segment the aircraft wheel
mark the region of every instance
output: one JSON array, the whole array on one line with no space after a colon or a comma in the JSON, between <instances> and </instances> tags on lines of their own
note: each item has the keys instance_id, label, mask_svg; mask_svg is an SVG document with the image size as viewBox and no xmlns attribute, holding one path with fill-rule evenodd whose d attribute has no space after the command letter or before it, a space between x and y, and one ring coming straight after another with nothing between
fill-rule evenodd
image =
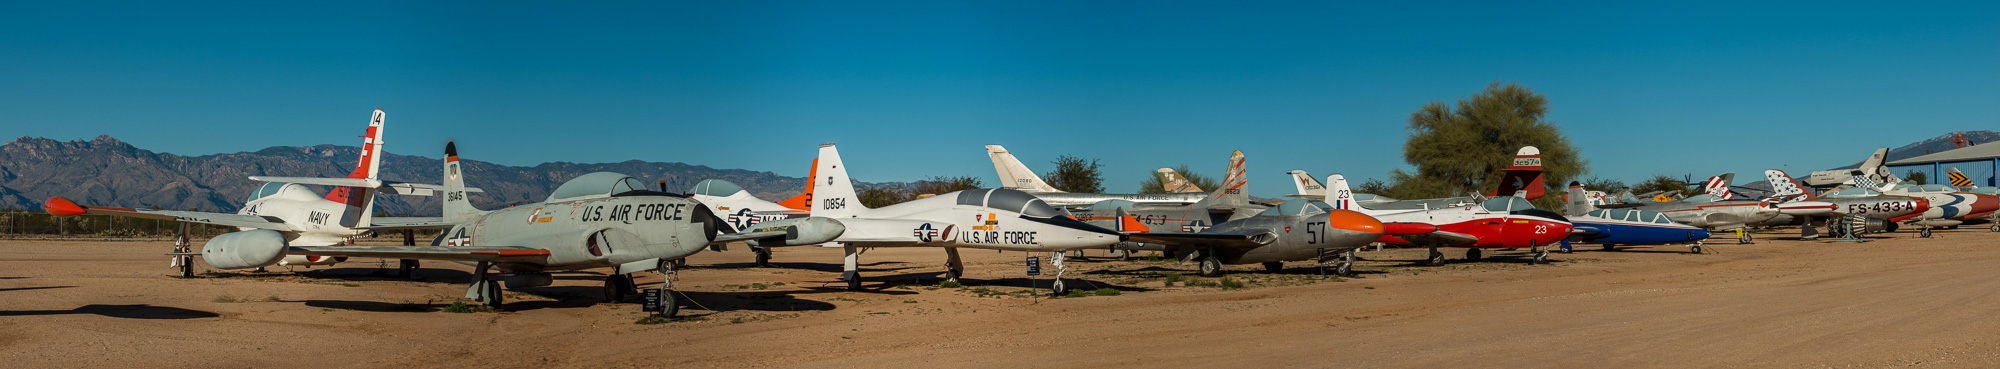
<instances>
[{"instance_id":1,"label":"aircraft wheel","mask_svg":"<svg viewBox=\"0 0 2000 369\"><path fill-rule=\"evenodd\" d=\"M846 281L847 283L847 290L861 290L861 280L857 277L855 278L850 278Z\"/></svg>"},{"instance_id":2,"label":"aircraft wheel","mask_svg":"<svg viewBox=\"0 0 2000 369\"><path fill-rule=\"evenodd\" d=\"M770 267L770 261L772 257L771 250L764 248L755 249L756 257L756 267L766 268Z\"/></svg>"},{"instance_id":3,"label":"aircraft wheel","mask_svg":"<svg viewBox=\"0 0 2000 369\"><path fill-rule=\"evenodd\" d=\"M1059 278L1054 281L1054 283L1051 288L1052 296L1056 296L1059 297L1065 295L1068 291L1065 285L1062 280Z\"/></svg>"},{"instance_id":4,"label":"aircraft wheel","mask_svg":"<svg viewBox=\"0 0 2000 369\"><path fill-rule=\"evenodd\" d=\"M672 318L678 314L679 306L674 291L666 289L661 289L661 310L658 315L668 318Z\"/></svg>"},{"instance_id":5,"label":"aircraft wheel","mask_svg":"<svg viewBox=\"0 0 2000 369\"><path fill-rule=\"evenodd\" d=\"M945 275L946 280L953 281L958 281L960 277L962 277L963 273L962 269L957 269L947 268Z\"/></svg>"},{"instance_id":6,"label":"aircraft wheel","mask_svg":"<svg viewBox=\"0 0 2000 369\"><path fill-rule=\"evenodd\" d=\"M1531 264L1547 264L1548 260L1549 252L1545 250L1537 253L1533 258Z\"/></svg>"},{"instance_id":7,"label":"aircraft wheel","mask_svg":"<svg viewBox=\"0 0 2000 369\"><path fill-rule=\"evenodd\" d=\"M1122 261L1126 261L1130 259L1132 251L1130 250L1114 250L1117 260Z\"/></svg>"},{"instance_id":8,"label":"aircraft wheel","mask_svg":"<svg viewBox=\"0 0 2000 369\"><path fill-rule=\"evenodd\" d=\"M1284 269L1284 262L1264 262L1263 265L1268 272L1278 272Z\"/></svg>"},{"instance_id":9,"label":"aircraft wheel","mask_svg":"<svg viewBox=\"0 0 2000 369\"><path fill-rule=\"evenodd\" d=\"M614 274L606 277L604 281L603 292L603 302L610 303L622 302L625 298L625 284L620 280L629 280L629 276Z\"/></svg>"},{"instance_id":10,"label":"aircraft wheel","mask_svg":"<svg viewBox=\"0 0 2000 369\"><path fill-rule=\"evenodd\" d=\"M1927 228L1924 228L1919 231L1920 238L1927 238L1931 237L1931 229Z\"/></svg>"},{"instance_id":11,"label":"aircraft wheel","mask_svg":"<svg viewBox=\"0 0 2000 369\"><path fill-rule=\"evenodd\" d=\"M1465 256L1467 261L1478 261L1483 257L1481 249L1471 248L1473 249L1467 249L1466 256Z\"/></svg>"},{"instance_id":12,"label":"aircraft wheel","mask_svg":"<svg viewBox=\"0 0 2000 369\"><path fill-rule=\"evenodd\" d=\"M502 293L500 283L492 281L487 281L483 287L485 288L485 293L482 301L477 301L491 308L497 308L505 302Z\"/></svg>"},{"instance_id":13,"label":"aircraft wheel","mask_svg":"<svg viewBox=\"0 0 2000 369\"><path fill-rule=\"evenodd\" d=\"M1748 233L1744 233L1739 239L1739 244L1747 244L1752 243L1753 237Z\"/></svg>"},{"instance_id":14,"label":"aircraft wheel","mask_svg":"<svg viewBox=\"0 0 2000 369\"><path fill-rule=\"evenodd\" d=\"M1996 224L1992 226L1988 229L1992 232L2000 232L2000 224Z\"/></svg>"},{"instance_id":15,"label":"aircraft wheel","mask_svg":"<svg viewBox=\"0 0 2000 369\"><path fill-rule=\"evenodd\" d=\"M1206 277L1215 277L1221 275L1223 266L1219 259L1211 255L1201 260L1199 266L1199 275Z\"/></svg>"},{"instance_id":16,"label":"aircraft wheel","mask_svg":"<svg viewBox=\"0 0 2000 369\"><path fill-rule=\"evenodd\" d=\"M1342 262L1337 264L1334 270L1334 274L1338 276L1345 277L1351 276L1353 263L1351 262Z\"/></svg>"},{"instance_id":17,"label":"aircraft wheel","mask_svg":"<svg viewBox=\"0 0 2000 369\"><path fill-rule=\"evenodd\" d=\"M1689 245L1690 253L1696 254L1700 254L1703 252L1703 248L1701 244L1700 243Z\"/></svg>"},{"instance_id":18,"label":"aircraft wheel","mask_svg":"<svg viewBox=\"0 0 2000 369\"><path fill-rule=\"evenodd\" d=\"M1426 261L1428 265L1435 266L1439 266L1444 264L1444 255L1440 252L1435 251L1431 251L1427 260Z\"/></svg>"}]
</instances>

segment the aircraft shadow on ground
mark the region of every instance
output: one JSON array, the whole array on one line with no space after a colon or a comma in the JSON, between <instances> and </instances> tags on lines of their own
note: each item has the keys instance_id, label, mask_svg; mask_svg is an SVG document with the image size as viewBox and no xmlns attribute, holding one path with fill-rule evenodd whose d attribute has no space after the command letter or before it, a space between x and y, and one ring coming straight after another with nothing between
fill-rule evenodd
<instances>
[{"instance_id":1,"label":"aircraft shadow on ground","mask_svg":"<svg viewBox=\"0 0 2000 369\"><path fill-rule=\"evenodd\" d=\"M276 270L261 273L251 272L212 270L201 274L207 278L250 278L292 276L317 279L336 279L360 281L410 281L407 277L389 275L394 269L385 271L374 268L331 268L290 271ZM447 283L471 283L472 273L449 269L430 269L420 268L415 273L418 277L417 281Z\"/></svg>"},{"instance_id":2,"label":"aircraft shadow on ground","mask_svg":"<svg viewBox=\"0 0 2000 369\"><path fill-rule=\"evenodd\" d=\"M838 262L832 263L797 262L781 262L773 260L770 269L795 269L839 273L844 270L844 265ZM880 261L871 263L858 263L857 267L862 273L896 271L917 268L916 266L882 267L888 264L910 264L902 261ZM741 263L722 263L698 266L700 268L727 269L742 269L759 268L754 263L745 262Z\"/></svg>"},{"instance_id":3,"label":"aircraft shadow on ground","mask_svg":"<svg viewBox=\"0 0 2000 369\"><path fill-rule=\"evenodd\" d=\"M0 288L0 292L20 291L29 290L51 289L72 288L77 286L43 286L41 287L30 287L8 288Z\"/></svg>"},{"instance_id":4,"label":"aircraft shadow on ground","mask_svg":"<svg viewBox=\"0 0 2000 369\"><path fill-rule=\"evenodd\" d=\"M32 277L0 277L0 280L4 280L23 279L27 279Z\"/></svg>"},{"instance_id":5,"label":"aircraft shadow on ground","mask_svg":"<svg viewBox=\"0 0 2000 369\"><path fill-rule=\"evenodd\" d=\"M747 292L727 291L723 292L677 291L681 296L677 297L683 308L694 308L718 312L737 311L823 311L835 309L835 305L827 302L797 298L793 296L798 291L755 291Z\"/></svg>"},{"instance_id":6,"label":"aircraft shadow on ground","mask_svg":"<svg viewBox=\"0 0 2000 369\"><path fill-rule=\"evenodd\" d=\"M1037 278L1030 278L1024 277L1014 278L961 280L967 288L976 288L984 286L1016 287L1021 288L1039 288L1045 293L1053 287L1054 277L1045 275ZM1111 289L1123 292L1148 292L1158 290L1154 288L1127 286L1096 280L1066 277L1063 278L1066 288L1088 292L1100 289Z\"/></svg>"},{"instance_id":7,"label":"aircraft shadow on ground","mask_svg":"<svg viewBox=\"0 0 2000 369\"><path fill-rule=\"evenodd\" d=\"M1600 248L1594 248L1587 250L1583 249L1579 249L1574 252L1600 252L1623 253L1642 253L1665 254L1690 254L1685 247L1678 250L1669 249L1665 250L1626 248L1620 248L1613 250L1603 250ZM1714 247L1711 245L1705 245L1704 247Z\"/></svg>"},{"instance_id":8,"label":"aircraft shadow on ground","mask_svg":"<svg viewBox=\"0 0 2000 369\"><path fill-rule=\"evenodd\" d=\"M87 314L91 314L109 317L132 319L194 319L219 317L220 314L205 311L171 307L144 305L109 305L91 304L68 310L36 310L14 311L0 311L0 317L9 316L33 316Z\"/></svg>"}]
</instances>

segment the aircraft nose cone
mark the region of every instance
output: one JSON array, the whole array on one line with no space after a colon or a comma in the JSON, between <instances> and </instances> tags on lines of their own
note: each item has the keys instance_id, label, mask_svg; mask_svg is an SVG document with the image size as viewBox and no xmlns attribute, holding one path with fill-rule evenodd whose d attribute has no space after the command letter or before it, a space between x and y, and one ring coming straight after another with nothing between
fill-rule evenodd
<instances>
[{"instance_id":1,"label":"aircraft nose cone","mask_svg":"<svg viewBox=\"0 0 2000 369\"><path fill-rule=\"evenodd\" d=\"M1336 209L1328 212L1328 226L1333 228L1356 232L1380 235L1386 233L1387 229L1380 220L1368 215L1353 211Z\"/></svg>"},{"instance_id":2,"label":"aircraft nose cone","mask_svg":"<svg viewBox=\"0 0 2000 369\"><path fill-rule=\"evenodd\" d=\"M1974 200L1971 205L1971 214L1980 214L2000 210L2000 196L1981 194L1974 194Z\"/></svg>"}]
</instances>

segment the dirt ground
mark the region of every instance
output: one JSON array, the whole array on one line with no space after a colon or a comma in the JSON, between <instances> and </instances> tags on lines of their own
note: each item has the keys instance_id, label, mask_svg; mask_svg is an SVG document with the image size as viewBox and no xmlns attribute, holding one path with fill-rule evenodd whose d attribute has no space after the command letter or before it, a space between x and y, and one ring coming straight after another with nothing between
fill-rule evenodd
<instances>
[{"instance_id":1,"label":"dirt ground","mask_svg":"<svg viewBox=\"0 0 2000 369\"><path fill-rule=\"evenodd\" d=\"M1915 239L1908 231L1861 244L1784 240L1787 230L1758 235L1755 245L1716 240L1699 256L1680 246L1644 246L1606 252L1593 245L1553 256L1551 265L1527 265L1521 252L1488 252L1486 261L1462 262L1463 249L1446 249L1452 263L1438 267L1414 266L1423 249L1363 251L1356 278L1321 279L1309 263L1295 262L1276 274L1255 265L1230 266L1228 281L1192 276L1192 263L1096 258L1070 262L1069 284L1090 296L1052 299L1030 295L1031 283L1047 288L1048 278L1026 278L1023 253L968 250L965 287L940 287L943 251L925 248L871 250L862 256L865 291L845 291L839 279L839 249L781 248L771 269L752 267L752 254L741 248L695 255L676 286L687 299L679 321L637 325L645 315L635 303L600 303L602 274L559 273L556 286L510 291L502 311L446 312L472 278L466 266L429 261L416 282L382 275L376 261L359 259L330 268L243 273L208 270L198 279L172 278L164 242L0 241L0 367L635 367L835 367L840 368L1081 367L2000 367L2000 246L1994 233L1968 229L1938 232L1935 239ZM658 284L660 275L644 272L641 287Z\"/></svg>"}]
</instances>

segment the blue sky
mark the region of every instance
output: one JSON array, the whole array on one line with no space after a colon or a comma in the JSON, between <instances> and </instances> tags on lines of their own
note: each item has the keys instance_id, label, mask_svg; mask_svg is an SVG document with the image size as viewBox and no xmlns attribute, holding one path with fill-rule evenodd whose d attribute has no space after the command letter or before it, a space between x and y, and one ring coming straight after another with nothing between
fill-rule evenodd
<instances>
[{"instance_id":1,"label":"blue sky","mask_svg":"<svg viewBox=\"0 0 2000 369\"><path fill-rule=\"evenodd\" d=\"M1573 2L1518 4L1435 2L641 2L586 6L536 3L112 3L58 2L12 4L0 29L0 122L9 135L83 140L105 133L147 149L191 155L247 151L275 145L354 144L372 106L389 109L389 152L436 156L444 140L456 137L469 158L515 165L549 162L675 161L803 176L819 142L838 142L857 180L890 181L971 174L997 184L981 145L1004 144L1040 172L1061 153L1102 160L1110 190L1129 191L1154 168L1185 164L1218 175L1230 150L1246 151L1254 195L1290 194L1285 169L1377 179L1400 167L1408 114L1429 101L1461 99L1494 81L1518 82L1548 96L1550 115L1591 161L1592 175L1634 182L1655 174L1757 173L1768 167L1800 172L1854 163L1875 147L1899 145L1952 131L1995 129L1991 110L2000 90L2000 3L1803 2L1786 4Z\"/></svg>"}]
</instances>

